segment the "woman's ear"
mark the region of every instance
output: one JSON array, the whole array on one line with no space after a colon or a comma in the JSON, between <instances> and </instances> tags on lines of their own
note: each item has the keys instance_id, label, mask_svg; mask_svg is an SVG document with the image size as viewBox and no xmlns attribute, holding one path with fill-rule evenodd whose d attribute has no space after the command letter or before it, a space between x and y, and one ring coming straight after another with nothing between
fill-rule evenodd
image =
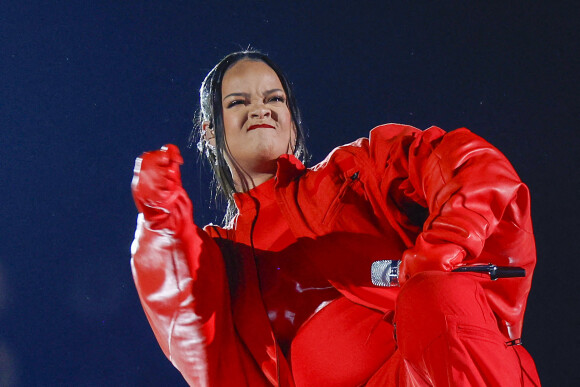
<instances>
[{"instance_id":1,"label":"woman's ear","mask_svg":"<svg viewBox=\"0 0 580 387\"><path fill-rule=\"evenodd\" d=\"M202 126L202 131L203 129L202 135L204 140L208 142L211 146L215 147L216 145L215 136L215 132L210 121L203 121Z\"/></svg>"}]
</instances>

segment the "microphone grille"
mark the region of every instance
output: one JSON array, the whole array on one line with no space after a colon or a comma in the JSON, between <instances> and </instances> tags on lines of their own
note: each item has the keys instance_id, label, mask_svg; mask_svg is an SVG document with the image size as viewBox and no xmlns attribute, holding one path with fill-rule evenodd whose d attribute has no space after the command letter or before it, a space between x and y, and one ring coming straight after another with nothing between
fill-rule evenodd
<instances>
[{"instance_id":1,"label":"microphone grille","mask_svg":"<svg viewBox=\"0 0 580 387\"><path fill-rule=\"evenodd\" d=\"M372 283L376 286L381 286L385 287L396 286L398 285L398 269L400 264L400 260L379 260L373 262L371 266L371 279Z\"/></svg>"}]
</instances>

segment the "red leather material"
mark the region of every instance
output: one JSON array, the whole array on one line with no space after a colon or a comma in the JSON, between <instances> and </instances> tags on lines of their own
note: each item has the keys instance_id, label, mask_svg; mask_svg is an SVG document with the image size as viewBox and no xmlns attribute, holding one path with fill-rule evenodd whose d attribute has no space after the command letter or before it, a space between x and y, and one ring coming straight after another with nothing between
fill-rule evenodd
<instances>
[{"instance_id":1,"label":"red leather material","mask_svg":"<svg viewBox=\"0 0 580 387\"><path fill-rule=\"evenodd\" d=\"M297 331L316 310L327 302L338 298L340 294L319 271L303 250L294 247L298 245L275 200L274 178L256 188L249 194L237 194L236 199L241 208L254 214L251 227L252 234L245 243L252 246L260 287L260 292L274 335L284 354L287 354ZM238 229L242 228L243 220L238 219Z\"/></svg>"},{"instance_id":2,"label":"red leather material","mask_svg":"<svg viewBox=\"0 0 580 387\"><path fill-rule=\"evenodd\" d=\"M176 219L175 212L170 218L169 214L179 199L183 202L183 197L188 197L182 187L180 171L180 165L184 163L178 148L174 144L169 144L156 151L143 153L140 157L136 159L133 179L131 184L133 197L138 211L144 214L146 220L155 223L158 229L166 227L174 231L178 229L177 225L182 223L181 219ZM172 224L162 224L168 220Z\"/></svg>"},{"instance_id":3,"label":"red leather material","mask_svg":"<svg viewBox=\"0 0 580 387\"><path fill-rule=\"evenodd\" d=\"M403 259L401 282L410 281L420 273L433 270L447 272L464 263L492 263L503 266L520 266L526 269L526 277L491 281L483 276L476 279L505 341L519 337L535 261L535 249L531 223L528 191L504 156L481 138L464 129L447 133L436 127L423 131L404 125L389 124L374 129L369 137L336 149L320 164L307 170L292 156L281 156L274 189L274 200L295 241L283 249L302 253L329 283L350 302L388 316L396 307L399 289L375 287L369 279L372 261L384 259ZM240 214L228 228L210 227L200 230L189 220L178 222L184 230L167 236L160 227L176 227L168 220L157 225L145 220L140 223L133 251L134 278L146 313L162 348L190 383L196 384L201 378L211 386L244 385L294 385L290 367L276 343L264 303L254 256L252 228L255 211L240 207ZM178 218L187 210L185 204L171 207L167 219ZM300 342L308 327L307 321L298 332L294 342ZM395 356L379 370L390 369L399 355ZM338 345L334 351L348 353L347 346Z\"/></svg>"},{"instance_id":4,"label":"red leather material","mask_svg":"<svg viewBox=\"0 0 580 387\"><path fill-rule=\"evenodd\" d=\"M405 125L388 124L375 128L369 137L336 149L321 163L305 174L297 169L294 178L280 177L278 187L279 203L295 234L314 241L314 247L320 237L339 232L367 235L379 235L387 239L389 247L375 253L375 259L403 259L400 282L421 271L430 270L449 271L465 263L493 263L503 266L519 266L526 269L526 278L482 282L489 303L499 318L502 332L513 340L521 335L521 326L535 262L535 245L531 223L529 192L504 156L489 143L463 128L447 133L435 126L423 132ZM365 286L347 286L352 282L349 258L344 258L331 267L337 288L342 287L346 296L363 303L373 298L374 308L384 309L386 300L377 300L384 291ZM389 249L402 245L399 255ZM426 206L426 218L421 220L422 206Z\"/></svg>"},{"instance_id":5,"label":"red leather material","mask_svg":"<svg viewBox=\"0 0 580 387\"><path fill-rule=\"evenodd\" d=\"M145 153L137 159L132 184L133 195L138 209L141 213L138 218L135 239L131 247L132 256L131 265L134 279L144 311L160 346L166 356L182 373L188 384L197 386L218 385L223 386L232 385L232 380L242 385L244 380L250 380L244 385L266 386L270 384L262 369L257 366L255 359L239 339L233 324L225 269L219 248L208 234L194 225L191 202L182 187L178 167L182 160L176 147L170 145L158 151ZM271 380L276 380L275 366Z\"/></svg>"}]
</instances>

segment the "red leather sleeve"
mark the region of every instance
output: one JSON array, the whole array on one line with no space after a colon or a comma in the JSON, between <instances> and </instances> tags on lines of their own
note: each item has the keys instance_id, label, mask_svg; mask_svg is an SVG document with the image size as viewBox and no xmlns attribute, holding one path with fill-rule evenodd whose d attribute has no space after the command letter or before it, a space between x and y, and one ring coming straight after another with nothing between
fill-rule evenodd
<instances>
[{"instance_id":1,"label":"red leather sleeve","mask_svg":"<svg viewBox=\"0 0 580 387\"><path fill-rule=\"evenodd\" d=\"M205 231L194 225L191 216L191 204L183 189L170 212L170 216L182 218L176 222L183 225L178 235L167 228L155 228L156 224L146 221L141 213L138 218L135 239L131 247L132 253L131 267L136 287L145 313L160 346L167 357L182 374L190 385L201 386L224 386L233 380L243 381L246 377L244 368L251 367L251 358L245 354L233 327L230 308L229 292L221 253L216 243Z\"/></svg>"},{"instance_id":2,"label":"red leather sleeve","mask_svg":"<svg viewBox=\"0 0 580 387\"><path fill-rule=\"evenodd\" d=\"M477 260L483 252L489 239L499 233L503 233L504 247L506 254L513 250L511 245L521 239L533 244L530 214L528 189L520 180L510 163L499 151L484 140L465 129L460 129L439 137L441 130L434 128L421 134L409 147L409 185L405 187L411 197L427 205L429 216L413 247L406 252L403 258L406 273L411 275L417 272L432 269L450 271L463 263ZM517 255L495 263L515 266L528 263L529 257L520 262L513 262ZM507 231L505 223L514 226L513 230Z\"/></svg>"},{"instance_id":3,"label":"red leather sleeve","mask_svg":"<svg viewBox=\"0 0 580 387\"><path fill-rule=\"evenodd\" d=\"M412 127L397 125L386 125L372 130L370 141L370 147L376 167L381 171L381 190L390 202L390 212L400 212L404 205L401 198L415 202L428 209L428 217L409 247L403 254L400 277L402 283L416 273L429 270L450 271L466 263L493 263L498 265L525 267L527 274L523 279L512 278L485 282L489 302L502 321L504 334L519 337L527 297L531 284L531 279L536 257L530 212L529 192L503 154L480 137L465 129L460 129L447 133L435 126L422 132Z\"/></svg>"}]
</instances>

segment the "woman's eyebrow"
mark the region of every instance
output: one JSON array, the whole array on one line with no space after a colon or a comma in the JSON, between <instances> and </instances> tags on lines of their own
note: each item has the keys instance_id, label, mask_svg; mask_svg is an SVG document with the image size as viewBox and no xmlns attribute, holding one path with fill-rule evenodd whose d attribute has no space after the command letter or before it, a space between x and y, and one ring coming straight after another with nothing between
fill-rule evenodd
<instances>
[{"instance_id":1,"label":"woman's eyebrow","mask_svg":"<svg viewBox=\"0 0 580 387\"><path fill-rule=\"evenodd\" d=\"M248 93L236 92L235 93L231 93L222 98L224 100L230 97L236 97L241 96L246 98L250 96L249 95Z\"/></svg>"},{"instance_id":2,"label":"woman's eyebrow","mask_svg":"<svg viewBox=\"0 0 580 387\"><path fill-rule=\"evenodd\" d=\"M224 100L230 97L240 97L249 98L249 94L247 93L239 92L235 92L229 94L222 98ZM280 92L284 93L284 90L277 88L273 89L265 90L264 95L269 95L275 93Z\"/></svg>"},{"instance_id":3,"label":"woman's eyebrow","mask_svg":"<svg viewBox=\"0 0 580 387\"><path fill-rule=\"evenodd\" d=\"M266 95L278 92L283 92L281 93L285 92L281 89L277 88L273 89L272 89L265 91L265 93Z\"/></svg>"}]
</instances>

